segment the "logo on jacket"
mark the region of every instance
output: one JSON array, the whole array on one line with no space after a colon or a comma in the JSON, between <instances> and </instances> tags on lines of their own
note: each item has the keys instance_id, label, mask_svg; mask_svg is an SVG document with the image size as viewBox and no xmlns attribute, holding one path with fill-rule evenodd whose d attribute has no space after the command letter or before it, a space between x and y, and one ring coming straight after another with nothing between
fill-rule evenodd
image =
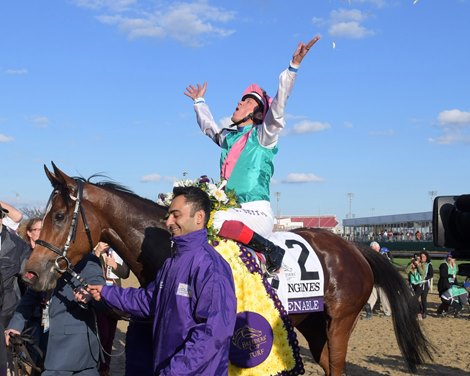
<instances>
[{"instance_id":1,"label":"logo on jacket","mask_svg":"<svg viewBox=\"0 0 470 376\"><path fill-rule=\"evenodd\" d=\"M191 290L188 284L183 283L179 283L176 295L182 296L185 297L191 297Z\"/></svg>"}]
</instances>

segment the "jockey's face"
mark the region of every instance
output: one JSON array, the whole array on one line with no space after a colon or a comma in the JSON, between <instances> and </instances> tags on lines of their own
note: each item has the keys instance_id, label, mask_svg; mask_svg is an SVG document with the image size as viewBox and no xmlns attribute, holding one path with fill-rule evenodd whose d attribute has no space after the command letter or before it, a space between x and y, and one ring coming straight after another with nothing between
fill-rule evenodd
<instances>
[{"instance_id":1,"label":"jockey's face","mask_svg":"<svg viewBox=\"0 0 470 376\"><path fill-rule=\"evenodd\" d=\"M200 210L192 214L193 209L192 204L187 202L185 196L181 195L173 199L168 211L168 218L166 222L166 226L174 237L184 235L204 228L204 211Z\"/></svg>"},{"instance_id":2,"label":"jockey's face","mask_svg":"<svg viewBox=\"0 0 470 376\"><path fill-rule=\"evenodd\" d=\"M232 113L231 121L235 123L241 120L247 116L253 113L258 104L255 99L251 98L252 97L248 97L244 99L246 100L242 100L238 102L238 105L233 114ZM253 123L253 120L251 118L240 124L238 126L242 126Z\"/></svg>"}]
</instances>

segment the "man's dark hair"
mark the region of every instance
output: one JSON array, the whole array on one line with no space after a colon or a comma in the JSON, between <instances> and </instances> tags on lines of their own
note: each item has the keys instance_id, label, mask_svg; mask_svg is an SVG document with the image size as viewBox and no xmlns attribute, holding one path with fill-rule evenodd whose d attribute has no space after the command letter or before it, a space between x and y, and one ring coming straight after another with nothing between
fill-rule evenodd
<instances>
[{"instance_id":1,"label":"man's dark hair","mask_svg":"<svg viewBox=\"0 0 470 376\"><path fill-rule=\"evenodd\" d=\"M197 211L203 210L205 214L205 222L204 224L206 228L210 217L211 209L211 202L208 194L201 189L197 187L193 186L187 187L174 187L173 192L174 198L181 195L185 197L186 201L191 204L191 216L194 216Z\"/></svg>"}]
</instances>

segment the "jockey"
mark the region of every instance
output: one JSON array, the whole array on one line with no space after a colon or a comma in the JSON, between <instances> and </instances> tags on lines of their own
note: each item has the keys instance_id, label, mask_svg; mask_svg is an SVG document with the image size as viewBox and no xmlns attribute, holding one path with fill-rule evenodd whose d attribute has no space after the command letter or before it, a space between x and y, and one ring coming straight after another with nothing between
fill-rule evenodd
<instances>
[{"instance_id":1,"label":"jockey","mask_svg":"<svg viewBox=\"0 0 470 376\"><path fill-rule=\"evenodd\" d=\"M279 135L284 127L284 110L295 81L299 65L309 50L319 40L318 36L306 44L301 42L296 49L289 67L280 74L278 92L272 100L258 84L251 84L244 92L231 118L232 123L229 128L220 129L215 121L203 97L206 91L207 83L187 87L185 94L194 100L194 107L200 129L222 149L220 163L222 179L227 180L226 188L235 192L242 207L215 212L213 224L220 236L238 241L265 255L268 272L276 272L281 266L285 251L265 238L272 233L274 217L270 204L270 195L269 186L274 170L273 159L278 150L277 143Z\"/></svg>"}]
</instances>

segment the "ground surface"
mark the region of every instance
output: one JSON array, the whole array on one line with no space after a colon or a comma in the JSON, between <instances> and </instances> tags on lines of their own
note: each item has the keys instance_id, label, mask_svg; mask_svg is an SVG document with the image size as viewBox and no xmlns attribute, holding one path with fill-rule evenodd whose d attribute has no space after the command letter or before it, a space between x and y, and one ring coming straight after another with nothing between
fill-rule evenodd
<instances>
[{"instance_id":1,"label":"ground surface","mask_svg":"<svg viewBox=\"0 0 470 376\"><path fill-rule=\"evenodd\" d=\"M380 317L376 315L370 320L359 320L351 338L349 345L346 373L350 376L369 376L388 375L399 376L410 375L407 371L396 342L391 317ZM419 370L418 375L434 376L470 376L470 316L468 308L461 318L445 317L447 318L435 317L435 313L438 303L438 296L434 293L429 296L430 302L429 306L430 315L421 322L428 339L433 343L437 350L434 354L434 360ZM306 375L323 375L321 368L315 364L309 352L305 340L299 336L306 371ZM124 338L127 322L120 321L115 340L115 353L122 353L124 346ZM113 358L111 368L111 376L124 376L125 358L123 354ZM125 285L135 285L135 279L129 278Z\"/></svg>"}]
</instances>

